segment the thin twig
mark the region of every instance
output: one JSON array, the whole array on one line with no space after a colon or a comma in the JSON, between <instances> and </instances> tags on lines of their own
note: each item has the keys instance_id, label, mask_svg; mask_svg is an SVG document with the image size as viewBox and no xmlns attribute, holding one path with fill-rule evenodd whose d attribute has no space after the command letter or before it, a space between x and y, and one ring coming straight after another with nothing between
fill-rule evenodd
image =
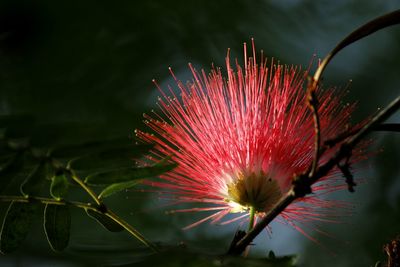
<instances>
[{"instance_id":1,"label":"thin twig","mask_svg":"<svg viewBox=\"0 0 400 267\"><path fill-rule=\"evenodd\" d=\"M377 31L393 25L400 24L400 10L397 10L379 17L365 24L354 31L350 34L337 45L324 59L321 63L319 67L314 74L312 88L316 88L318 84L323 72L328 64L335 55L341 50L347 46Z\"/></svg>"},{"instance_id":2,"label":"thin twig","mask_svg":"<svg viewBox=\"0 0 400 267\"><path fill-rule=\"evenodd\" d=\"M76 176L74 172L70 170L71 175L72 179L80 185L82 189L86 191L89 195L96 203L97 205L102 206L104 205L100 200L95 192L89 187L77 176Z\"/></svg>"}]
</instances>

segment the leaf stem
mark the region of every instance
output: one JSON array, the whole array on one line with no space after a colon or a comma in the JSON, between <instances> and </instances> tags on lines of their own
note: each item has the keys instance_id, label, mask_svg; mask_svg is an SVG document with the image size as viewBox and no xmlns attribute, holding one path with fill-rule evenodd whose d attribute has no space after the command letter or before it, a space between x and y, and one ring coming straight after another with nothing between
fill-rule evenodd
<instances>
[{"instance_id":1,"label":"leaf stem","mask_svg":"<svg viewBox=\"0 0 400 267\"><path fill-rule=\"evenodd\" d=\"M49 198L39 197L35 197L29 196L29 197L9 195L1 195L0 200L2 202L14 202L29 203L37 201L43 204L62 205L71 205L80 208L93 210L101 213L105 215L121 226L133 236L155 252L159 252L158 251L157 247L149 241L133 227L128 223L108 208L104 211L100 210L98 206L95 206L90 203L86 203L74 201L58 200Z\"/></svg>"},{"instance_id":2,"label":"leaf stem","mask_svg":"<svg viewBox=\"0 0 400 267\"><path fill-rule=\"evenodd\" d=\"M73 180L79 184L89 195L95 202L97 205L102 206L103 204L100 200L95 192L89 187L78 177L71 171L71 176Z\"/></svg>"},{"instance_id":3,"label":"leaf stem","mask_svg":"<svg viewBox=\"0 0 400 267\"><path fill-rule=\"evenodd\" d=\"M58 200L49 198L39 197L35 197L31 196L27 197L23 196L4 195L0 196L0 201L3 202L14 202L29 203L37 201L43 204L62 205L71 205L76 207L85 209L98 210L96 207L89 203L86 203L75 201Z\"/></svg>"}]
</instances>

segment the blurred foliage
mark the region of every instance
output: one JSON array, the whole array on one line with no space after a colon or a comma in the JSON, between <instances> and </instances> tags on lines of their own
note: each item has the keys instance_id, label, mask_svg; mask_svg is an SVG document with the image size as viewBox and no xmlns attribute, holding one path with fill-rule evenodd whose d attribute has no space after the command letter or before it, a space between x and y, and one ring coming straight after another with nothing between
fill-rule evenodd
<instances>
[{"instance_id":1,"label":"blurred foliage","mask_svg":"<svg viewBox=\"0 0 400 267\"><path fill-rule=\"evenodd\" d=\"M190 62L207 70L212 62L222 66L228 46L232 49L233 55L241 60L242 43L254 36L258 50L262 48L268 57L275 57L285 63L307 66L313 53L321 57L355 27L376 16L400 7L399 1L320 1L302 0L274 1L147 1L119 1L115 3L94 1L4 0L0 2L0 116L0 149L0 191L20 195L20 184L34 183L36 174L48 166L37 160L51 153L63 167L72 159L79 156L74 163L79 176L106 171L111 166L116 169L132 167L131 157L144 155L146 147L135 155L134 140L129 138L135 128L142 128L142 113L155 106L156 99L151 79L155 77L162 83L172 83L166 67L171 66L182 80L186 79L186 63ZM211 225L184 232L180 229L194 220L198 215L166 216L160 207L164 205L162 196L140 192L140 188L125 192L126 185L118 184L121 193L107 197L107 204L125 217L150 239L166 247L185 241L188 249L167 251L162 257L148 257L150 252L125 233L108 233L79 210L71 209L71 235L69 247L62 253L54 253L48 247L44 231L34 231L29 233L20 250L10 255L0 257L0 266L28 265L77 266L141 264L144 260L148 265L168 263L172 266L189 266L189 260L195 266L226 266L268 266L265 258L228 259L223 263L209 252L223 254L226 250L235 231L217 233ZM333 247L337 255L333 256L303 237L305 251L293 248L303 266L370 266L383 257L382 245L398 233L400 186L398 182L399 138L393 134L385 137L383 144L377 137L378 149L383 146L386 150L373 156L370 162L378 168L364 175L371 179L353 195L359 206L349 225L325 226L333 237L351 242L347 246L335 239L319 237L326 246ZM398 66L400 55L400 29L394 28L377 34L343 51L327 70L324 84L345 87L348 79L353 79L349 98L360 102L356 120L374 112L377 107L384 105L399 91ZM41 187L49 197L64 197L68 189L68 198L89 200L77 188L68 175L62 178L55 168ZM32 229L41 228L42 218L31 221ZM0 218L6 213L8 205L0 203ZM285 240L282 248L291 248L294 240ZM33 149L28 153L22 151L28 143ZM48 233L57 234L48 226ZM269 243L278 238L275 233ZM69 179L66 190L64 178ZM261 254L273 245L268 244Z\"/></svg>"},{"instance_id":2,"label":"blurred foliage","mask_svg":"<svg viewBox=\"0 0 400 267\"><path fill-rule=\"evenodd\" d=\"M190 251L184 248L171 248L166 251L161 253L156 257L149 257L142 262L143 266L161 266L165 267L188 266L198 267L203 266L222 266L237 267L241 266L258 267L271 267L275 266L284 267L291 267L295 266L296 258L295 256L276 257L272 252L268 257L260 258L248 258L228 256L214 255L207 254ZM135 264L131 264L129 265L124 265L124 267L135 266Z\"/></svg>"}]
</instances>

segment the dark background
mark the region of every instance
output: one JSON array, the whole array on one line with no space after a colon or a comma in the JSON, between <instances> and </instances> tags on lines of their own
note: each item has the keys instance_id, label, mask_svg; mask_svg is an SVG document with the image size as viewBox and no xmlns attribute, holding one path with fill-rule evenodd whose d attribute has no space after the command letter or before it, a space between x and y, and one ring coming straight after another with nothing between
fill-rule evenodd
<instances>
[{"instance_id":1,"label":"dark background","mask_svg":"<svg viewBox=\"0 0 400 267\"><path fill-rule=\"evenodd\" d=\"M273 1L113 1L39 1L1 0L0 5L0 115L25 114L31 119L21 122L26 134L32 136L36 145L43 146L120 137L128 138L136 128L143 128L142 113L155 108L157 93L151 81L155 77L161 85L173 84L168 72L169 65L182 80L189 79L187 63L192 62L198 68L210 69L211 63L223 66L227 48L231 47L233 56L242 59L242 44L254 36L257 50L263 49L266 55L278 59L283 63L307 66L314 54L321 58L339 41L358 26L373 18L400 7L399 1L313 1L309 0ZM323 228L332 235L331 239L314 233L323 245L316 244L301 235L273 232L272 238L261 235L258 242L267 244L257 246L255 255L265 255L272 247L276 254L297 253L304 266L372 266L376 261L384 258L382 251L383 244L400 233L400 184L399 180L400 138L394 134L380 134L374 136L375 151L385 148L358 167L357 176L367 179L351 198L356 204L354 215L346 223L334 225L325 224ZM373 113L396 96L400 90L400 26L381 31L346 49L337 56L326 71L324 85L343 88L353 79L347 101L355 101L359 103L354 122ZM76 210L73 215L72 235L69 248L64 253L54 253L48 247L39 221L21 250L8 256L0 256L0 266L77 266L130 263L147 254L137 242L124 233L111 234L84 216L83 212ZM189 247L203 251L224 253L237 226L225 229L222 234L215 234L222 229L207 225L185 232L180 229L193 221L193 214L165 215L160 202L153 196L134 190L109 199L108 203L150 239L173 247L183 240ZM349 193L345 192L337 198L348 198ZM400 117L398 113L391 119L398 122ZM274 241L282 245L274 248Z\"/></svg>"}]
</instances>

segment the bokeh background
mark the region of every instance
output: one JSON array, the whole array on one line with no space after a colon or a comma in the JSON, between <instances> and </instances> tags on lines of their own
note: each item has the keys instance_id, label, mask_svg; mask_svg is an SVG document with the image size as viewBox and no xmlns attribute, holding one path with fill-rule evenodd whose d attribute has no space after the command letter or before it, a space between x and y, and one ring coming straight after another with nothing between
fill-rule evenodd
<instances>
[{"instance_id":1,"label":"bokeh background","mask_svg":"<svg viewBox=\"0 0 400 267\"><path fill-rule=\"evenodd\" d=\"M301 0L241 1L237 0L203 1L44 1L0 0L0 115L25 114L19 123L25 134L31 136L37 147L119 137L131 142L129 138L137 127L143 129L142 114L156 107L157 92L151 81L154 77L163 86L173 83L168 71L170 65L181 80L189 80L187 63L191 62L198 68L210 69L211 63L223 66L227 48L231 48L233 56L242 59L242 45L254 36L257 49L263 49L266 56L278 59L283 63L307 66L314 54L321 58L339 41L354 29L369 20L387 12L400 8L399 1L321 1ZM400 232L400 135L379 133L374 136L374 151L383 150L358 167L357 176L366 180L353 195L345 192L334 197L340 199L350 199L355 205L354 214L339 224L324 224L321 229L329 233L330 237L313 232L320 244L313 242L290 228L274 224L271 234L262 235L256 240L257 248L252 252L252 256L265 256L271 248L277 255L298 254L298 262L303 266L370 266L385 258L381 247ZM324 77L324 86L346 87L351 79L347 101L359 102L354 121L358 121L384 106L400 92L400 25L382 31L347 48L339 54L328 68ZM22 248L15 253L0 257L0 266L81 266L129 264L145 257L147 250L125 233L109 234L79 210L74 210L70 246L64 253L53 253L48 246L39 221ZM157 195L141 192L137 189L109 199L108 203L151 240L173 247L181 243L193 250L217 253L225 252L238 225L224 227L206 225L187 231L180 230L195 219L197 214L165 215L164 201L159 201ZM391 121L400 122L400 114L396 114ZM2 216L6 206L0 203ZM181 266L191 266L189 261Z\"/></svg>"}]
</instances>

